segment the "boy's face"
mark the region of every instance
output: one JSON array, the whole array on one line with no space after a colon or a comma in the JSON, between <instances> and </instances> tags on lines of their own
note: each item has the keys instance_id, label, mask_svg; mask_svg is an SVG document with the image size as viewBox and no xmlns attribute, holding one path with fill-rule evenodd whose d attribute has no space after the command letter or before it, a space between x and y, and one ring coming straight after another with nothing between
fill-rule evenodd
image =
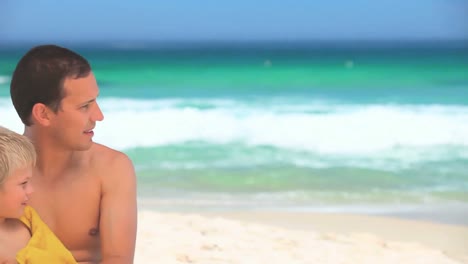
<instances>
[{"instance_id":1,"label":"boy's face","mask_svg":"<svg viewBox=\"0 0 468 264\"><path fill-rule=\"evenodd\" d=\"M30 180L32 176L32 165L24 168L15 170L12 175L7 178L0 187L0 218L19 218L23 214L25 206L26 206L30 195L33 191L32 185L30 184Z\"/></svg>"}]
</instances>

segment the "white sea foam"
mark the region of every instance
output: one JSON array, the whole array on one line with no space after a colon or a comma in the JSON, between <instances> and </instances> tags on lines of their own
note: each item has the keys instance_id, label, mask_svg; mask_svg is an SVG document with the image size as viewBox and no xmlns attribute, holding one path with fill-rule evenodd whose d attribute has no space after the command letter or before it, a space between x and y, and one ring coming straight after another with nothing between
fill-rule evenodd
<instances>
[{"instance_id":1,"label":"white sea foam","mask_svg":"<svg viewBox=\"0 0 468 264\"><path fill-rule=\"evenodd\" d=\"M180 144L191 141L199 141L215 144L241 143L253 146L267 146L322 154L367 156L378 155L390 155L395 152L404 153L406 149L420 149L420 152L409 152L405 154L409 159L413 154L418 160L425 148L433 148L439 146L455 146L468 147L468 106L454 106L432 105L421 106L401 105L354 105L311 103L238 102L233 100L139 100L104 98L99 101L105 116L104 122L98 123L95 132L95 140L119 149L127 149L135 147L147 147ZM22 126L8 98L1 98L0 103L0 112L1 124L17 131L22 131Z\"/></svg>"},{"instance_id":2,"label":"white sea foam","mask_svg":"<svg viewBox=\"0 0 468 264\"><path fill-rule=\"evenodd\" d=\"M212 108L204 109L190 106L180 107L181 102L157 101L136 102L132 101L113 102L104 100L102 106L107 118L100 126L96 138L119 148L129 148L137 146L154 146L181 143L189 141L203 141L214 143L242 142L251 145L264 145L322 153L367 154L405 147L430 147L442 145L468 146L468 107L432 106L388 106L382 105L360 106L348 106L340 105L323 107L312 105L256 105L250 106L229 101L225 102L219 101L210 102Z\"/></svg>"},{"instance_id":3,"label":"white sea foam","mask_svg":"<svg viewBox=\"0 0 468 264\"><path fill-rule=\"evenodd\" d=\"M0 75L0 86L1 84L5 84L9 83L11 78L9 77L11 76Z\"/></svg>"}]
</instances>

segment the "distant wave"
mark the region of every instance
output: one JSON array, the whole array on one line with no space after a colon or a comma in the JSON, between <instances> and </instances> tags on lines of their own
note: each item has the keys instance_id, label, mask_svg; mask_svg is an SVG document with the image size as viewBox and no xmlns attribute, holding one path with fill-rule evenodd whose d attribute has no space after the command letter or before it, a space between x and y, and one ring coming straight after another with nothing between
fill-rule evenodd
<instances>
[{"instance_id":1,"label":"distant wave","mask_svg":"<svg viewBox=\"0 0 468 264\"><path fill-rule=\"evenodd\" d=\"M468 147L468 106L425 105L420 106L404 105L357 105L327 104L323 102L312 103L291 101L277 102L240 102L233 100L146 100L112 99L99 100L105 115L104 122L97 124L95 140L119 149L160 146L196 141L206 142L212 144L226 144L239 142L249 146L265 146L332 155L361 155L366 156L409 148L420 149L442 146L457 146ZM22 127L10 101L3 98L0 102L0 111L2 118L2 124L21 131Z\"/></svg>"},{"instance_id":2,"label":"distant wave","mask_svg":"<svg viewBox=\"0 0 468 264\"><path fill-rule=\"evenodd\" d=\"M10 82L11 77L9 76L4 75L0 75L0 85L2 84L6 84Z\"/></svg>"},{"instance_id":3,"label":"distant wave","mask_svg":"<svg viewBox=\"0 0 468 264\"><path fill-rule=\"evenodd\" d=\"M181 100L167 101L152 101L140 102L129 100L123 101L103 100L102 107L107 119L99 126L96 139L105 141L119 148L128 148L138 146L153 146L173 144L191 141L203 141L223 144L231 142L242 142L252 145L268 145L283 148L310 151L321 153L352 154L368 154L404 146L415 147L429 147L441 145L455 145L468 146L468 106L414 106L382 105L360 106L308 104L277 104L271 105L258 103L250 105L233 101L205 101L205 108L200 108Z\"/></svg>"}]
</instances>

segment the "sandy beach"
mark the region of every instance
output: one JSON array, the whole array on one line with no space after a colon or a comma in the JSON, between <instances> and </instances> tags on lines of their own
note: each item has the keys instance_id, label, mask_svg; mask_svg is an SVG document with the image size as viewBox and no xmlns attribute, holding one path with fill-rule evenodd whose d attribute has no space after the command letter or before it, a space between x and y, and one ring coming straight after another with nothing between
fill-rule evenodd
<instances>
[{"instance_id":1,"label":"sandy beach","mask_svg":"<svg viewBox=\"0 0 468 264\"><path fill-rule=\"evenodd\" d=\"M458 263L468 263L468 227L394 218L344 214L277 212L252 212L248 211L215 213L189 214L172 213L140 210L135 263L305 263Z\"/></svg>"}]
</instances>

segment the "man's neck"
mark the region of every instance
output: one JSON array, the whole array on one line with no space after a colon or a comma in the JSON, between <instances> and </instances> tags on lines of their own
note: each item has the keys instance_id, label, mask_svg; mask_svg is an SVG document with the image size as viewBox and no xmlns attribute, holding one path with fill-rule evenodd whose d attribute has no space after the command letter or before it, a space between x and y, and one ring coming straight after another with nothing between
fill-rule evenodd
<instances>
[{"instance_id":1,"label":"man's neck","mask_svg":"<svg viewBox=\"0 0 468 264\"><path fill-rule=\"evenodd\" d=\"M36 166L36 170L44 177L52 179L61 176L66 169L73 168L77 161L79 154L77 151L67 149L63 146L57 144L56 140L48 135L46 135L40 131L35 130L26 126L24 134L26 136L33 142L37 155Z\"/></svg>"}]
</instances>

